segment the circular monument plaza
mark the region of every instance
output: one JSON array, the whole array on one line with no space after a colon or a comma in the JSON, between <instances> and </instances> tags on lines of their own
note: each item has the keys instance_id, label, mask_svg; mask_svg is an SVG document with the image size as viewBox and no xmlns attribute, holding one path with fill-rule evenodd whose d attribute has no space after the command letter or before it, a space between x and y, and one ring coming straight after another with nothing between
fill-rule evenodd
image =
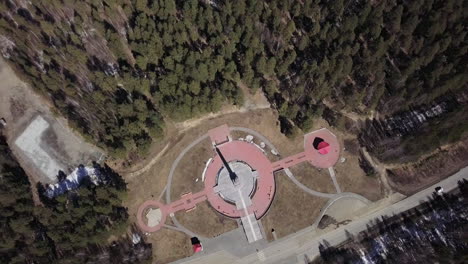
<instances>
[{"instance_id":1,"label":"circular monument plaza","mask_svg":"<svg viewBox=\"0 0 468 264\"><path fill-rule=\"evenodd\" d=\"M309 162L314 166L320 168L329 168L337 162L339 155L339 146L337 138L329 131L323 128L305 135L303 152L272 162L268 158L264 149L254 143L243 140L232 140L227 124L213 129L208 132L213 146L213 156L208 162L203 175L193 175L194 179L200 176L204 179L204 188L201 192L184 194L179 200L166 204L159 201L149 200L143 203L139 208L137 214L137 223L140 229L146 232L154 232L163 227L167 216L182 210L188 211L196 207L197 203L207 200L213 209L219 213L228 217L241 219L249 242L259 240L261 236L256 221L266 214L274 198L275 192L275 183L274 172L285 169L303 162Z\"/></svg>"},{"instance_id":2,"label":"circular monument plaza","mask_svg":"<svg viewBox=\"0 0 468 264\"><path fill-rule=\"evenodd\" d=\"M230 177L230 173L226 167L222 167L218 174L216 179L216 183L215 192L218 193L221 198L227 202L234 204L241 203L243 198L244 200L248 199L250 200L254 194L255 190L257 176L257 172L250 167L247 163L240 161L232 161L227 164L237 177L234 183Z\"/></svg>"}]
</instances>

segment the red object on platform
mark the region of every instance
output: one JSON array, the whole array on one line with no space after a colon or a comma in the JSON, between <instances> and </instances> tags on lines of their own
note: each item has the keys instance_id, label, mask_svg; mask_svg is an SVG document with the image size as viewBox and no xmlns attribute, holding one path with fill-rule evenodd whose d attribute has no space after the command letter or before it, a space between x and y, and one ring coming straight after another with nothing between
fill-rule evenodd
<instances>
[{"instance_id":1,"label":"red object on platform","mask_svg":"<svg viewBox=\"0 0 468 264\"><path fill-rule=\"evenodd\" d=\"M194 244L193 247L193 252L195 253L203 251L203 248L201 244Z\"/></svg>"},{"instance_id":2,"label":"red object on platform","mask_svg":"<svg viewBox=\"0 0 468 264\"><path fill-rule=\"evenodd\" d=\"M326 154L328 154L330 150L330 146L328 142L323 141L319 143L317 148L319 153L323 155Z\"/></svg>"}]
</instances>

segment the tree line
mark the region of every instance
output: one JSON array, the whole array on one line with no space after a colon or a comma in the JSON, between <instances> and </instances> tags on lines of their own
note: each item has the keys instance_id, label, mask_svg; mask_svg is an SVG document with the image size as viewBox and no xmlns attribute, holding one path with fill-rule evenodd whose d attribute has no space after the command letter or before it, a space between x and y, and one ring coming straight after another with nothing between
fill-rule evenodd
<instances>
[{"instance_id":1,"label":"tree line","mask_svg":"<svg viewBox=\"0 0 468 264\"><path fill-rule=\"evenodd\" d=\"M106 167L101 170L108 177L109 181L108 185L96 186L90 182L85 183L78 189L52 199L41 197L42 206L35 206L32 198L31 189L36 187L30 185L27 176L12 154L4 137L0 136L0 197L0 263L93 263L99 260L104 261L109 260L109 256L102 258L102 252L108 251L108 240L111 235L119 237L127 231L128 225L128 216L127 209L121 205L126 193L125 185L118 175ZM131 249L120 258L124 259L137 251L137 249ZM145 249L151 251L151 247L142 245ZM150 253L143 256L147 258L152 258ZM40 193L44 188L39 188ZM120 259L118 263L124 263Z\"/></svg>"},{"instance_id":2,"label":"tree line","mask_svg":"<svg viewBox=\"0 0 468 264\"><path fill-rule=\"evenodd\" d=\"M397 215L383 217L368 225L367 229L355 235L348 232L346 241L336 246L332 246L326 241L322 241L319 247L320 256L313 260L308 260L307 263L314 264L336 264L369 262L374 263L450 263L457 264L466 262L468 243L465 230L468 224L466 217L465 219L468 193L468 182L464 179L458 182L458 187L453 192L441 194L433 194L429 201L421 204L415 208Z\"/></svg>"},{"instance_id":3,"label":"tree line","mask_svg":"<svg viewBox=\"0 0 468 264\"><path fill-rule=\"evenodd\" d=\"M376 110L384 115L403 110L412 105L426 103L444 94L466 89L467 79L466 4L463 0L367 1L352 1L240 0L236 1L162 0L97 0L44 0L25 6L16 1L0 2L0 34L14 43L14 47L2 49L20 73L40 92L51 99L63 115L69 118L77 129L115 156L123 157L130 151L144 154L153 140L164 135L164 119L182 120L209 112L217 112L224 103L240 105L244 102L239 85L246 85L251 91L262 90L279 114L284 133L290 133L296 127L309 130L314 118L321 115L325 106L338 110L344 109L366 115Z\"/></svg>"}]
</instances>

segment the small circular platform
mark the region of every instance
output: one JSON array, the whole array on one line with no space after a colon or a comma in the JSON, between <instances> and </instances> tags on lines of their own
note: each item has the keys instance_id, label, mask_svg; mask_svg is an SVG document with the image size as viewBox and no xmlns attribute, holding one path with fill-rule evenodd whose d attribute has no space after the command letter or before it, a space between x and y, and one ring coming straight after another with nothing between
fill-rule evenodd
<instances>
[{"instance_id":1,"label":"small circular platform","mask_svg":"<svg viewBox=\"0 0 468 264\"><path fill-rule=\"evenodd\" d=\"M142 203L138 209L137 216L137 221L138 225L142 231L149 232L154 232L160 229L164 224L167 216L166 207L162 203L153 200L149 200Z\"/></svg>"},{"instance_id":2,"label":"small circular platform","mask_svg":"<svg viewBox=\"0 0 468 264\"><path fill-rule=\"evenodd\" d=\"M234 204L242 202L240 197L242 197L244 201L248 200L252 197L254 193L257 175L257 172L252 169L249 165L243 162L239 161L233 161L228 163L230 168L238 177L236 183L234 184L231 179L228 170L224 167L219 171L214 191L216 192L226 201Z\"/></svg>"},{"instance_id":3,"label":"small circular platform","mask_svg":"<svg viewBox=\"0 0 468 264\"><path fill-rule=\"evenodd\" d=\"M312 165L319 168L328 168L333 166L338 161L340 154L340 145L335 135L326 129L322 129L311 132L305 135L304 140L304 147L307 158Z\"/></svg>"}]
</instances>

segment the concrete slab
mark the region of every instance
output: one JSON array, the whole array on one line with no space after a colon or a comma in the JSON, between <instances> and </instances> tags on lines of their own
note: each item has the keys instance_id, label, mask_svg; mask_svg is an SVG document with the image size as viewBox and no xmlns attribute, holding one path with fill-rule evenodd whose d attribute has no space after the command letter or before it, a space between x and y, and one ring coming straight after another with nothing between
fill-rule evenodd
<instances>
[{"instance_id":1,"label":"concrete slab","mask_svg":"<svg viewBox=\"0 0 468 264\"><path fill-rule=\"evenodd\" d=\"M223 167L218 175L217 181L217 185L215 188L215 192L222 196L222 198L232 203L236 204L240 202L240 199L238 191L240 190L242 197L245 201L250 201L250 198L253 193L256 179L255 174L252 169L249 165L243 162L233 161L235 162L229 162L229 165L233 172L235 172L238 177L236 185L234 184L230 178L229 173L226 168Z\"/></svg>"},{"instance_id":2,"label":"concrete slab","mask_svg":"<svg viewBox=\"0 0 468 264\"><path fill-rule=\"evenodd\" d=\"M160 224L162 217L162 213L159 207L155 209L151 208L146 215L146 217L148 220L148 226L150 227L154 227Z\"/></svg>"},{"instance_id":3,"label":"concrete slab","mask_svg":"<svg viewBox=\"0 0 468 264\"><path fill-rule=\"evenodd\" d=\"M41 145L41 139L44 133L50 126L48 122L41 116L37 116L16 140L15 143L25 154L42 173L49 178L51 182L56 181L56 177L59 171L60 170L64 171L64 166L60 165L56 160L51 157Z\"/></svg>"}]
</instances>

